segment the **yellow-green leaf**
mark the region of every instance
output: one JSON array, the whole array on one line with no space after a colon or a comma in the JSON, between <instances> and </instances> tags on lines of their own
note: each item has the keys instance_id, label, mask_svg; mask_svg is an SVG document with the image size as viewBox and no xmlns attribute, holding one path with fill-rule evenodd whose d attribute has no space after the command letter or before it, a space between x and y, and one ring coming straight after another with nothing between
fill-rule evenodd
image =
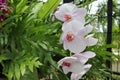
<instances>
[{"instance_id":1,"label":"yellow-green leaf","mask_svg":"<svg viewBox=\"0 0 120 80\"><path fill-rule=\"evenodd\" d=\"M40 20L44 20L47 16L48 17L49 14L54 10L55 10L55 9L59 4L61 1L62 0L48 0L41 8L39 11L38 16Z\"/></svg>"}]
</instances>

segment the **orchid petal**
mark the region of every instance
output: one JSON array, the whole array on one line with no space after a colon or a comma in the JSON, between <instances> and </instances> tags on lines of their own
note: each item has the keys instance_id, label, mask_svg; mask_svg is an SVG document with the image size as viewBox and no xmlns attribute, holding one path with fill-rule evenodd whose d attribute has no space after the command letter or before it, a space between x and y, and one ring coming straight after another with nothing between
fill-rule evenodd
<instances>
[{"instance_id":1,"label":"orchid petal","mask_svg":"<svg viewBox=\"0 0 120 80\"><path fill-rule=\"evenodd\" d=\"M66 3L64 4L59 7L59 11L63 12L64 14L64 12L67 13L65 12L73 13L73 9L74 10L78 7L74 4L70 3Z\"/></svg>"},{"instance_id":2,"label":"orchid petal","mask_svg":"<svg viewBox=\"0 0 120 80\"><path fill-rule=\"evenodd\" d=\"M71 80L77 80L81 79L84 74L90 69L92 65L88 64L86 65L85 65L84 69L79 73L78 74L72 73L71 76Z\"/></svg>"},{"instance_id":3,"label":"orchid petal","mask_svg":"<svg viewBox=\"0 0 120 80\"><path fill-rule=\"evenodd\" d=\"M59 61L58 62L59 66L60 65L65 61L69 61L72 62L78 58L72 57L66 57L64 58Z\"/></svg>"},{"instance_id":4,"label":"orchid petal","mask_svg":"<svg viewBox=\"0 0 120 80\"><path fill-rule=\"evenodd\" d=\"M84 17L85 17L85 16L87 12L88 11L84 8L76 8L74 11L74 15L77 16L81 16L81 18Z\"/></svg>"},{"instance_id":5,"label":"orchid petal","mask_svg":"<svg viewBox=\"0 0 120 80\"><path fill-rule=\"evenodd\" d=\"M90 51L86 51L86 52L78 54L75 54L71 57L75 57L83 64L84 64L89 60L87 59L91 58L95 57L96 54L94 52Z\"/></svg>"},{"instance_id":6,"label":"orchid petal","mask_svg":"<svg viewBox=\"0 0 120 80\"><path fill-rule=\"evenodd\" d=\"M66 74L70 72L70 70L66 67L62 67L64 74Z\"/></svg>"},{"instance_id":7,"label":"orchid petal","mask_svg":"<svg viewBox=\"0 0 120 80\"><path fill-rule=\"evenodd\" d=\"M56 18L62 21L66 21L64 19L64 15L68 14L72 16L73 11L76 7L77 9L76 5L70 3L66 3L66 4L61 5L57 11L55 13Z\"/></svg>"},{"instance_id":8,"label":"orchid petal","mask_svg":"<svg viewBox=\"0 0 120 80\"><path fill-rule=\"evenodd\" d=\"M93 27L90 25L89 25L85 27L84 28L79 30L78 35L84 36L92 31Z\"/></svg>"},{"instance_id":9,"label":"orchid petal","mask_svg":"<svg viewBox=\"0 0 120 80\"><path fill-rule=\"evenodd\" d=\"M71 66L71 67L68 68L69 72L76 73L77 74L81 72L84 68L85 65L81 64L80 61L77 60L73 62ZM65 69L65 68L64 67L64 69Z\"/></svg>"},{"instance_id":10,"label":"orchid petal","mask_svg":"<svg viewBox=\"0 0 120 80\"><path fill-rule=\"evenodd\" d=\"M93 38L94 34L91 34L87 36L85 41L86 41L87 46L92 46L96 44L97 44L98 40L99 39Z\"/></svg>"},{"instance_id":11,"label":"orchid petal","mask_svg":"<svg viewBox=\"0 0 120 80\"><path fill-rule=\"evenodd\" d=\"M77 8L74 10L73 17L73 18L78 20L82 23L85 23L85 19L84 19L87 12L85 8Z\"/></svg>"},{"instance_id":12,"label":"orchid petal","mask_svg":"<svg viewBox=\"0 0 120 80\"><path fill-rule=\"evenodd\" d=\"M84 56L81 52L81 54L75 54L71 57L75 57L83 64L84 64L88 61L88 57Z\"/></svg>"},{"instance_id":13,"label":"orchid petal","mask_svg":"<svg viewBox=\"0 0 120 80\"><path fill-rule=\"evenodd\" d=\"M64 41L64 43L63 43L65 48L69 50L74 53L79 53L85 50L86 46L85 40L82 38L78 36L77 38L77 36L72 40L74 41L68 42L69 41Z\"/></svg>"},{"instance_id":14,"label":"orchid petal","mask_svg":"<svg viewBox=\"0 0 120 80\"><path fill-rule=\"evenodd\" d=\"M63 24L62 29L63 31L67 31L72 30L73 32L77 32L82 28L84 27L84 23L80 23L82 22L76 20L72 20L72 21L64 23Z\"/></svg>"},{"instance_id":15,"label":"orchid petal","mask_svg":"<svg viewBox=\"0 0 120 80\"><path fill-rule=\"evenodd\" d=\"M61 11L57 11L54 13L56 18L64 22L65 21L64 18L65 13L59 12Z\"/></svg>"},{"instance_id":16,"label":"orchid petal","mask_svg":"<svg viewBox=\"0 0 120 80\"><path fill-rule=\"evenodd\" d=\"M95 57L96 54L94 52L90 51L85 51L87 52L82 53L82 55L88 58L92 58Z\"/></svg>"}]
</instances>

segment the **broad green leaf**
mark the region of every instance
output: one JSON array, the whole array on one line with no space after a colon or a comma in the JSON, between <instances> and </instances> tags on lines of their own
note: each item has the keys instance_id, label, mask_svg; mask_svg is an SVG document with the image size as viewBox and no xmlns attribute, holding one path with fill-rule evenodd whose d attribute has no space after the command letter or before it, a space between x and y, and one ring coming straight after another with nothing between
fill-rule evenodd
<instances>
[{"instance_id":1,"label":"broad green leaf","mask_svg":"<svg viewBox=\"0 0 120 80\"><path fill-rule=\"evenodd\" d=\"M17 4L16 9L16 13L18 13L22 12L28 8L26 5L26 4L28 0L20 0L19 4Z\"/></svg>"},{"instance_id":2,"label":"broad green leaf","mask_svg":"<svg viewBox=\"0 0 120 80\"><path fill-rule=\"evenodd\" d=\"M38 16L41 21L48 17L48 16L51 12L55 10L55 7L56 9L59 4L60 4L61 0L48 0L41 8L39 11Z\"/></svg>"},{"instance_id":3,"label":"broad green leaf","mask_svg":"<svg viewBox=\"0 0 120 80\"><path fill-rule=\"evenodd\" d=\"M38 3L33 7L32 12L33 13L35 14L32 16L36 18L39 10L42 8L41 7L43 4L44 3L40 2Z\"/></svg>"}]
</instances>

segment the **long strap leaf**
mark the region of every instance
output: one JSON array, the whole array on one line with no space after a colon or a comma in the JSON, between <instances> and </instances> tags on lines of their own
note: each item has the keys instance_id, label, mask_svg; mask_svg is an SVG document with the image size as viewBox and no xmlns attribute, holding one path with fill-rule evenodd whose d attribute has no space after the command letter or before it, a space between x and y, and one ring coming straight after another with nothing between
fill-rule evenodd
<instances>
[{"instance_id":1,"label":"long strap leaf","mask_svg":"<svg viewBox=\"0 0 120 80\"><path fill-rule=\"evenodd\" d=\"M0 23L0 28L6 24L19 17L19 15L16 15L12 16L4 21Z\"/></svg>"},{"instance_id":2,"label":"long strap leaf","mask_svg":"<svg viewBox=\"0 0 120 80\"><path fill-rule=\"evenodd\" d=\"M20 4L17 4L16 9L16 13L20 13L22 9L24 9L26 6L28 0L22 0L18 3Z\"/></svg>"},{"instance_id":3,"label":"long strap leaf","mask_svg":"<svg viewBox=\"0 0 120 80\"><path fill-rule=\"evenodd\" d=\"M38 16L41 21L45 19L47 17L48 17L49 14L58 6L61 1L62 0L48 0L41 8L39 11Z\"/></svg>"}]
</instances>

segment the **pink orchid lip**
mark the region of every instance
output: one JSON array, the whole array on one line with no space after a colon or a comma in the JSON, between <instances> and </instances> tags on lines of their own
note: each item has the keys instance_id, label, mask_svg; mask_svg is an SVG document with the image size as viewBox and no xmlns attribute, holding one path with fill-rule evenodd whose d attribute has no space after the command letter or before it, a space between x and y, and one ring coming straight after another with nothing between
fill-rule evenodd
<instances>
[{"instance_id":1,"label":"pink orchid lip","mask_svg":"<svg viewBox=\"0 0 120 80\"><path fill-rule=\"evenodd\" d=\"M65 66L70 67L71 65L71 63L67 61L64 61L62 64L62 66Z\"/></svg>"},{"instance_id":2,"label":"pink orchid lip","mask_svg":"<svg viewBox=\"0 0 120 80\"><path fill-rule=\"evenodd\" d=\"M74 34L70 33L69 31L66 36L67 41L69 42L73 41L74 37L75 37Z\"/></svg>"},{"instance_id":3,"label":"pink orchid lip","mask_svg":"<svg viewBox=\"0 0 120 80\"><path fill-rule=\"evenodd\" d=\"M66 14L64 16L65 21L67 21L71 20L72 17L70 16L72 15Z\"/></svg>"}]
</instances>

